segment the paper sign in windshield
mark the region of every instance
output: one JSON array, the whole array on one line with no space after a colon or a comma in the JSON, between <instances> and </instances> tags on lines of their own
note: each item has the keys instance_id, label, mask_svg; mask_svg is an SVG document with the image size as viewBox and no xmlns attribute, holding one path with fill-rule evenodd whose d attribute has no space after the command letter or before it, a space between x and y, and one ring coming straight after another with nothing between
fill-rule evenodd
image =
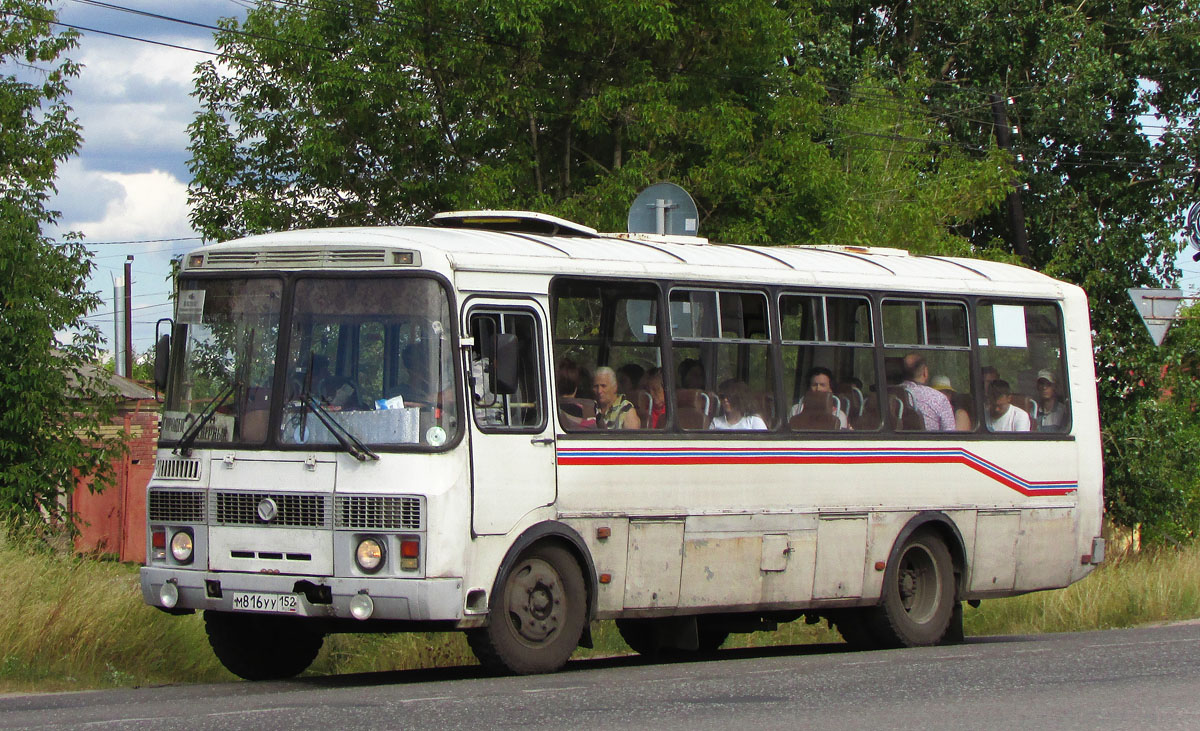
<instances>
[{"instance_id":1,"label":"paper sign in windshield","mask_svg":"<svg viewBox=\"0 0 1200 731\"><path fill-rule=\"evenodd\" d=\"M181 290L179 294L176 311L177 323L199 325L203 323L203 314L205 295L205 290Z\"/></svg>"}]
</instances>

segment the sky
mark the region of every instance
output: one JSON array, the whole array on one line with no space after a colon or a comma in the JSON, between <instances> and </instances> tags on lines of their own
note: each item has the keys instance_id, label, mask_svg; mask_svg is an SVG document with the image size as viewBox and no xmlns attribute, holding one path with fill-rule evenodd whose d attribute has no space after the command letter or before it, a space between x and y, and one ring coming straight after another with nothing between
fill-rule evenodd
<instances>
[{"instance_id":1,"label":"sky","mask_svg":"<svg viewBox=\"0 0 1200 731\"><path fill-rule=\"evenodd\" d=\"M132 254L134 346L139 354L152 346L157 319L171 316L169 273L170 259L201 243L188 222L187 128L197 107L191 96L193 68L212 55L159 45L147 41L205 51L214 50L211 30L88 4L79 0L57 0L61 23L86 28L72 57L84 65L81 76L71 84L73 92L69 102L82 126L84 142L78 154L60 167L58 193L50 206L62 213L58 229L46 232L52 236L69 231L82 232L97 264L90 288L100 292L106 303L89 317L111 344L113 328L113 280L121 278L126 257ZM247 0L119 0L115 5L211 26L221 17L245 17ZM1178 259L1186 295L1200 293L1200 263L1192 262L1190 247ZM97 31L130 36L141 40L114 37Z\"/></svg>"},{"instance_id":2,"label":"sky","mask_svg":"<svg viewBox=\"0 0 1200 731\"><path fill-rule=\"evenodd\" d=\"M88 318L101 329L111 348L114 316L113 283L122 277L126 257L132 254L133 344L139 354L153 344L156 320L171 316L169 272L171 258L202 243L188 221L188 126L197 107L191 96L194 65L213 57L207 54L106 35L102 31L204 51L215 50L211 30L68 0L56 0L60 23L94 30L81 32L79 46L69 55L84 65L80 77L72 81L69 103L82 126L84 142L78 154L59 167L58 192L49 207L62 213L57 230L47 231L50 236L78 230L95 256L96 269L89 288L100 293L105 304ZM214 26L220 17L244 17L247 4L239 0L117 0L109 4Z\"/></svg>"}]
</instances>

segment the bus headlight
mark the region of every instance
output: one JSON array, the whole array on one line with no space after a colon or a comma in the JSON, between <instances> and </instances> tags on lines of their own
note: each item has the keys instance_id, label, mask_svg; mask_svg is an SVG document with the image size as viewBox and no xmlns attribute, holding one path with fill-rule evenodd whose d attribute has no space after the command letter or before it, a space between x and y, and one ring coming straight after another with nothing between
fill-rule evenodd
<instances>
[{"instance_id":1,"label":"bus headlight","mask_svg":"<svg viewBox=\"0 0 1200 731\"><path fill-rule=\"evenodd\" d=\"M184 564L190 563L193 557L194 545L193 538L189 531L182 530L175 533L171 540L171 554L177 562Z\"/></svg>"},{"instance_id":2,"label":"bus headlight","mask_svg":"<svg viewBox=\"0 0 1200 731\"><path fill-rule=\"evenodd\" d=\"M377 538L365 538L360 541L356 549L355 556L356 562L360 569L367 573L375 573L381 568L384 562L385 552L382 544Z\"/></svg>"}]
</instances>

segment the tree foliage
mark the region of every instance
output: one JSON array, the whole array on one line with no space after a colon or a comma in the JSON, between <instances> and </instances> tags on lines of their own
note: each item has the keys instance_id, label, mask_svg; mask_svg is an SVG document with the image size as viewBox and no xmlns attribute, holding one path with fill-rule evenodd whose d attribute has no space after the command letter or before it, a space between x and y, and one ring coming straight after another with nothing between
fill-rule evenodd
<instances>
[{"instance_id":1,"label":"tree foliage","mask_svg":"<svg viewBox=\"0 0 1200 731\"><path fill-rule=\"evenodd\" d=\"M100 301L84 288L92 264L85 249L74 240L56 244L40 232L58 216L44 207L53 188L57 166L79 147L80 131L65 103L69 79L77 75L79 66L63 57L76 43L74 33L55 34L50 26L54 16L48 0L2 0L0 16L0 514L27 519L57 521L65 517L61 497L74 487L77 476L92 476L98 489L111 477L110 457L121 450L120 443L103 436L100 429L112 413L113 403L100 376L90 369L100 334L81 318ZM75 336L68 340L57 336L67 330Z\"/></svg>"},{"instance_id":2,"label":"tree foliage","mask_svg":"<svg viewBox=\"0 0 1200 731\"><path fill-rule=\"evenodd\" d=\"M736 0L705 3L617 2L578 3L567 0L500 0L478 7L447 1L318 2L262 5L217 36L224 61L200 65L195 89L203 109L192 126L193 223L212 239L293 226L411 222L443 209L522 208L552 212L607 230L623 230L627 208L641 187L666 178L688 187L701 208L703 232L717 239L742 243L799 243L817 240L903 245L907 221L945 248L954 238L942 223L966 220L995 203L1005 169L995 158L974 159L919 136L944 134L938 121L914 106L895 102L874 110L830 105L820 69L798 62L797 39L813 37L810 9L800 3ZM847 117L881 136L896 126L918 135L883 158L844 143L841 127ZM882 226L868 180L881 187L921 187L905 214ZM895 91L877 87L875 93L890 100ZM937 173L952 170L949 184Z\"/></svg>"},{"instance_id":3,"label":"tree foliage","mask_svg":"<svg viewBox=\"0 0 1200 731\"><path fill-rule=\"evenodd\" d=\"M1196 412L1159 408L1156 371L1163 358L1144 336L1124 289L1171 280L1186 197L1196 191L1200 141L1195 132L1200 103L1200 18L1189 0L1073 2L962 0L867 2L728 0L694 3L545 0L492 0L479 6L439 0L309 0L303 3L264 3L217 35L222 61L200 65L195 92L202 109L192 126L193 222L210 239L299 226L413 222L437 210L485 207L542 209L607 230L621 230L628 205L642 186L666 178L689 188L701 208L703 234L732 243L837 243L899 246L917 253L965 254L1020 262L1085 287L1091 300L1103 425L1108 430L1190 429ZM1152 500L1134 499L1129 489L1149 452L1133 454L1131 443L1106 451L1110 508L1119 519L1145 523ZM1196 489L1187 456L1165 479L1183 492Z\"/></svg>"}]
</instances>

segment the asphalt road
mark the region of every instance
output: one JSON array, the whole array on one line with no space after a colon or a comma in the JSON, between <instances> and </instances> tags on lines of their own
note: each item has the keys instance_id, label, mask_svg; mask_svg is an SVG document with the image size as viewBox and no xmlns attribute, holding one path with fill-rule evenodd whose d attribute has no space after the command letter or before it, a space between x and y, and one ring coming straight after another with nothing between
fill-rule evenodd
<instances>
[{"instance_id":1,"label":"asphalt road","mask_svg":"<svg viewBox=\"0 0 1200 731\"><path fill-rule=\"evenodd\" d=\"M722 651L715 660L654 664L631 658L571 662L560 674L534 677L489 677L476 668L367 674L266 683L238 683L1 697L0 728L175 729L416 729L431 728L510 729L631 729L674 730L786 728L852 729L1200 729L1200 623L1140 629L1021 637L974 638L958 646L873 652L850 652L837 645Z\"/></svg>"}]
</instances>

